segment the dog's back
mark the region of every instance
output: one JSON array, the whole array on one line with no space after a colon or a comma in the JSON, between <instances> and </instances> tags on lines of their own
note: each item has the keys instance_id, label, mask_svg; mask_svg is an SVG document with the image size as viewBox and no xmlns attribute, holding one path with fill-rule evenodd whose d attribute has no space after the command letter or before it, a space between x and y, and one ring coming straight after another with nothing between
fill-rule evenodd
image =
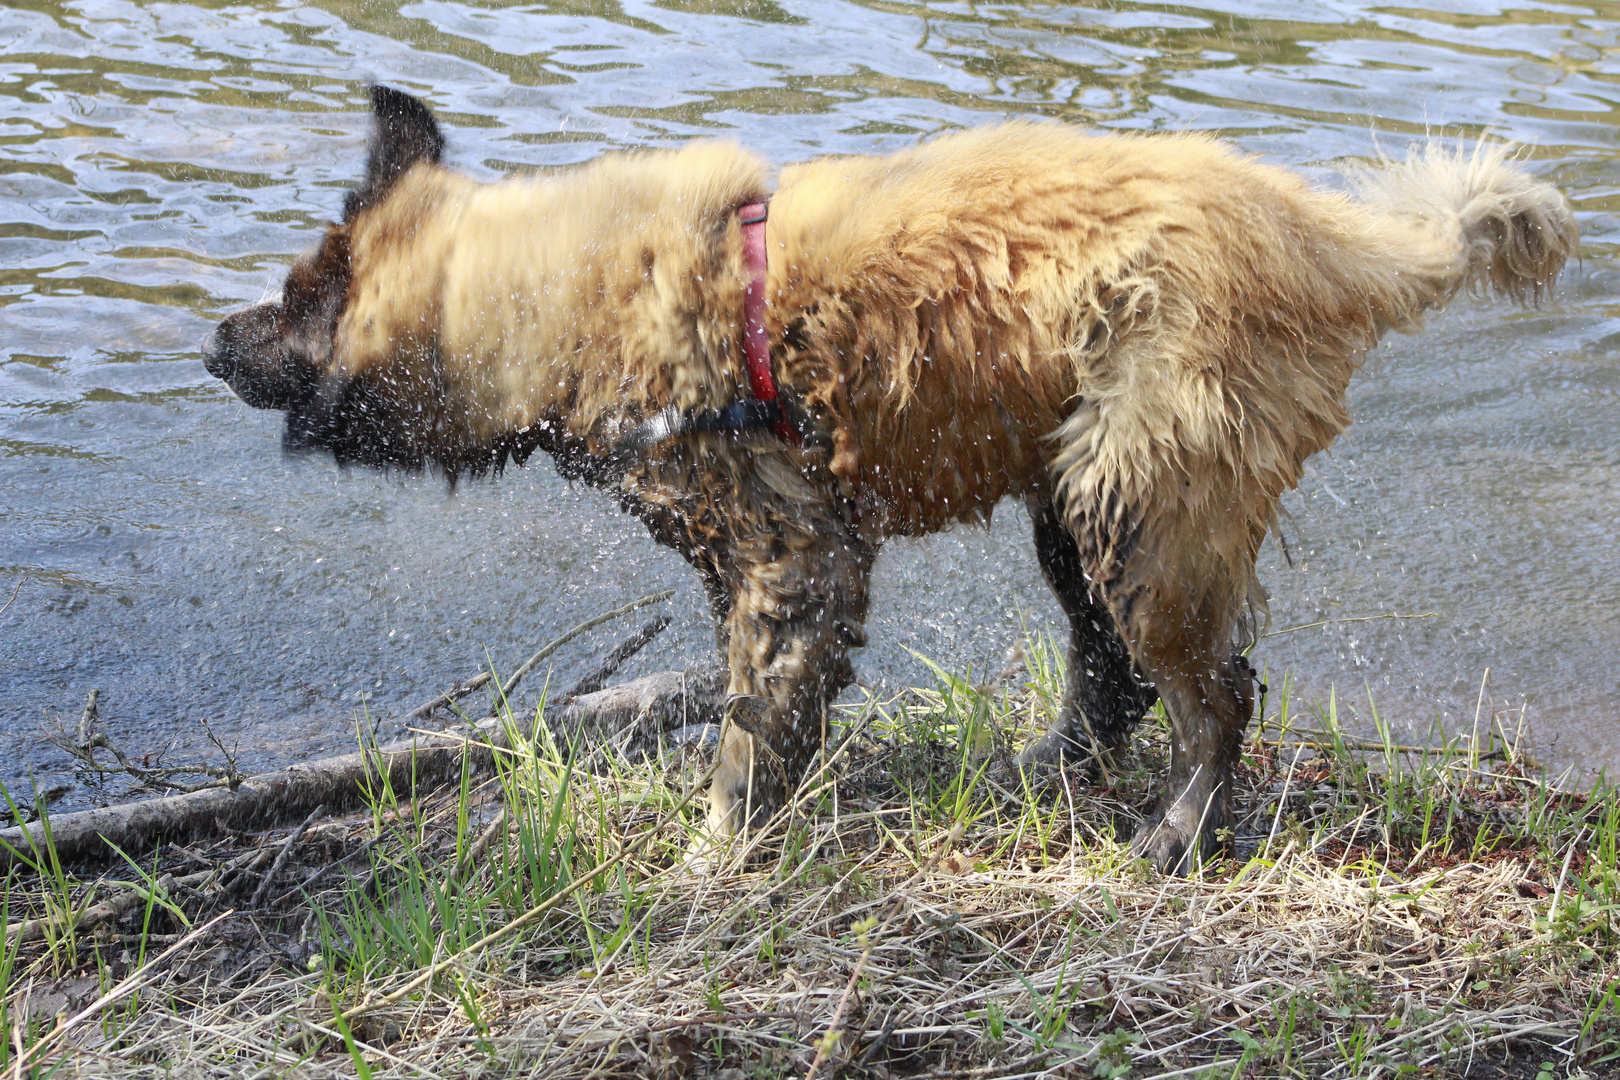
<instances>
[{"instance_id":1,"label":"dog's back","mask_svg":"<svg viewBox=\"0 0 1620 1080\"><path fill-rule=\"evenodd\" d=\"M1088 134L1056 123L1017 123L947 135L893 157L825 158L784 170L773 206L771 291L786 380L812 403L820 426L834 434L833 473L869 497L894 532L924 533L984 512L1003 496L1056 485L1075 512L1111 504L1135 516L1173 491L1184 509L1242 510L1243 533L1268 525L1276 496L1297 482L1303 463L1347 426L1343 392L1364 353L1387 328L1408 329L1463 288L1489 283L1509 296L1538 295L1576 245L1563 197L1490 150L1465 158L1434 149L1410 163L1366 175L1361 200L1312 188L1297 174L1239 154L1205 135ZM1237 493L1224 481L1245 475Z\"/></svg>"}]
</instances>

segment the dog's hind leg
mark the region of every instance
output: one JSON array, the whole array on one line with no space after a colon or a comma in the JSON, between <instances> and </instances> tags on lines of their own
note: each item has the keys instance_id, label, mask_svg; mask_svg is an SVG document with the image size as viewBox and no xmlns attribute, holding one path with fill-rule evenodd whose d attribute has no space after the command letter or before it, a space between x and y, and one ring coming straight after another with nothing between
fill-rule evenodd
<instances>
[{"instance_id":1,"label":"dog's hind leg","mask_svg":"<svg viewBox=\"0 0 1620 1080\"><path fill-rule=\"evenodd\" d=\"M1132 850L1168 872L1186 873L1214 853L1233 824L1232 785L1244 729L1253 711L1253 674L1241 655L1210 665L1208 653L1189 666L1185 657L1163 658L1163 665L1148 664L1171 719L1171 764L1166 793L1132 841Z\"/></svg>"},{"instance_id":2,"label":"dog's hind leg","mask_svg":"<svg viewBox=\"0 0 1620 1080\"><path fill-rule=\"evenodd\" d=\"M1232 652L1240 613L1252 575L1252 552L1260 540L1235 520L1219 526L1207 515L1190 522L1171 512L1140 535L1108 589L1109 605L1139 667L1152 681L1165 706L1171 726L1170 765L1167 787L1157 808L1132 840L1132 850L1168 872L1187 872L1212 855L1235 821L1232 809L1233 773L1254 704L1254 672L1245 658Z\"/></svg>"},{"instance_id":3,"label":"dog's hind leg","mask_svg":"<svg viewBox=\"0 0 1620 1080\"><path fill-rule=\"evenodd\" d=\"M1028 744L1017 758L1020 767L1058 767L1065 761L1084 764L1092 769L1107 762L1113 752L1126 743L1139 720L1158 698L1152 685L1138 676L1135 665L1107 607L1099 602L1085 576L1079 548L1050 500L1030 502L1036 551L1045 579L1056 594L1070 624L1066 685L1059 714L1044 735Z\"/></svg>"},{"instance_id":4,"label":"dog's hind leg","mask_svg":"<svg viewBox=\"0 0 1620 1080\"><path fill-rule=\"evenodd\" d=\"M1132 849L1166 871L1186 872L1213 853L1223 833L1231 828L1233 772L1253 706L1253 671L1233 650L1254 592L1255 559L1270 519L1271 495L1242 469L1236 469L1186 436L1174 443L1131 436L1165 430L1170 426L1161 420L1155 425L1151 413L1174 416L1174 410L1149 410L1140 424L1121 433L1109 427L1110 418L1091 408L1081 410L1064 427L1065 444L1054 469L1062 516L1076 543L1092 588L1105 602L1139 672L1151 681L1171 721L1170 769L1166 790L1156 810L1133 839ZM1132 398L1113 403L1119 409L1143 403ZM1214 451L1230 449L1212 436Z\"/></svg>"}]
</instances>

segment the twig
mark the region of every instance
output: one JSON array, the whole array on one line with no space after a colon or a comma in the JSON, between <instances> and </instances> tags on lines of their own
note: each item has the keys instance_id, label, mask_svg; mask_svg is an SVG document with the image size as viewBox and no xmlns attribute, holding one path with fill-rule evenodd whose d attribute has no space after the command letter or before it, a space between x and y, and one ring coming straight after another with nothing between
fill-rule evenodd
<instances>
[{"instance_id":1,"label":"twig","mask_svg":"<svg viewBox=\"0 0 1620 1080\"><path fill-rule=\"evenodd\" d=\"M668 589L641 598L582 622L546 644L510 675L505 683L501 685L499 695L489 715L497 715L500 703L507 700L520 681L541 662L570 641L595 627L645 606L667 600L674 595L675 589Z\"/></svg>"},{"instance_id":2,"label":"twig","mask_svg":"<svg viewBox=\"0 0 1620 1080\"><path fill-rule=\"evenodd\" d=\"M675 594L673 589L644 597L579 625L549 643L520 669L521 674L527 674L527 669L578 635L600 624L641 607L667 599ZM485 671L469 678L450 690L440 694L400 716L398 722L407 726L430 715L435 710L453 703L488 684L493 676L491 672Z\"/></svg>"},{"instance_id":3,"label":"twig","mask_svg":"<svg viewBox=\"0 0 1620 1080\"><path fill-rule=\"evenodd\" d=\"M0 606L0 615L3 615L15 600L19 594L22 586L27 580L27 575L23 574L19 579L10 598L6 602L3 606Z\"/></svg>"},{"instance_id":4,"label":"twig","mask_svg":"<svg viewBox=\"0 0 1620 1080\"><path fill-rule=\"evenodd\" d=\"M270 867L261 880L250 901L250 908L256 909L261 906L273 882L289 857L295 845L309 827L325 813L326 808L323 803L315 809L287 838Z\"/></svg>"},{"instance_id":5,"label":"twig","mask_svg":"<svg viewBox=\"0 0 1620 1080\"><path fill-rule=\"evenodd\" d=\"M600 666L582 678L556 699L563 701L593 693L603 688L621 666L649 643L671 623L673 616L665 613L650 621L634 634L614 648Z\"/></svg>"},{"instance_id":6,"label":"twig","mask_svg":"<svg viewBox=\"0 0 1620 1080\"><path fill-rule=\"evenodd\" d=\"M439 708L450 704L486 685L493 675L487 671L472 677L448 691L442 693L402 715L399 719L400 723L408 725L412 722L426 717Z\"/></svg>"},{"instance_id":7,"label":"twig","mask_svg":"<svg viewBox=\"0 0 1620 1080\"><path fill-rule=\"evenodd\" d=\"M885 931L899 911L905 897L903 890L897 890L885 915L868 931L865 946L848 980L806 1075L805 1080L813 1080L830 1051L839 1034L839 1025L855 987L881 933ZM913 880L921 879L936 869L943 858L965 835L965 824L958 820L927 862L914 875Z\"/></svg>"},{"instance_id":8,"label":"twig","mask_svg":"<svg viewBox=\"0 0 1620 1080\"><path fill-rule=\"evenodd\" d=\"M213 766L202 763L173 766L136 765L117 744L112 743L102 726L99 711L99 689L92 689L80 718L76 737L71 737L62 729L47 730L48 740L75 758L79 772L95 778L125 774L137 780L139 790L176 792L186 794L223 786L234 791L245 777L237 770L234 759L225 749L204 720L204 726L211 740L226 756L226 766ZM119 768L109 767L96 758L96 749L106 749L116 758ZM171 778L185 775L200 775L214 778L206 782L193 784L179 782Z\"/></svg>"},{"instance_id":9,"label":"twig","mask_svg":"<svg viewBox=\"0 0 1620 1080\"><path fill-rule=\"evenodd\" d=\"M334 862L328 863L318 868L295 887L275 899L274 903L279 904L297 893L309 888L322 878L368 852L381 841L382 837L378 836L366 841L354 850Z\"/></svg>"},{"instance_id":10,"label":"twig","mask_svg":"<svg viewBox=\"0 0 1620 1080\"><path fill-rule=\"evenodd\" d=\"M1340 747L1351 750L1370 751L1385 751L1416 754L1448 754L1448 750L1443 747L1432 747L1398 744L1388 744L1368 740L1344 739L1334 742L1309 739L1264 739L1255 741L1257 745L1286 749L1296 747L1324 750L1334 750ZM1498 752L1492 751L1489 756L1498 756Z\"/></svg>"},{"instance_id":11,"label":"twig","mask_svg":"<svg viewBox=\"0 0 1620 1080\"><path fill-rule=\"evenodd\" d=\"M1262 850L1268 851L1277 831L1283 809L1287 802L1294 771L1298 763L1300 752L1307 746L1312 744L1301 743L1295 753L1294 758L1290 765L1280 797L1275 815Z\"/></svg>"},{"instance_id":12,"label":"twig","mask_svg":"<svg viewBox=\"0 0 1620 1080\"><path fill-rule=\"evenodd\" d=\"M1313 739L1263 739L1255 741L1257 745L1279 748L1301 747L1331 751L1342 747L1349 750L1449 756L1456 753L1446 748L1384 743L1357 739L1340 739L1336 742ZM1509 750L1493 749L1477 755L1478 760L1497 760L1522 762L1533 769L1540 769L1540 762L1526 754L1513 755ZM1472 766L1471 771L1479 771L1477 766Z\"/></svg>"},{"instance_id":13,"label":"twig","mask_svg":"<svg viewBox=\"0 0 1620 1080\"><path fill-rule=\"evenodd\" d=\"M479 864L493 839L508 829L510 824L510 809L504 806L493 822L479 835L452 872L451 881L460 882Z\"/></svg>"},{"instance_id":14,"label":"twig","mask_svg":"<svg viewBox=\"0 0 1620 1080\"><path fill-rule=\"evenodd\" d=\"M78 728L78 739L76 745L82 748L89 746L94 728L99 718L98 702L99 698L99 689L91 689L88 694L86 705L81 715Z\"/></svg>"},{"instance_id":15,"label":"twig","mask_svg":"<svg viewBox=\"0 0 1620 1080\"><path fill-rule=\"evenodd\" d=\"M1285 628L1268 632L1262 637L1272 637L1312 628L1331 625L1388 620L1419 620L1438 616L1438 611L1409 615L1405 614L1389 613L1370 616L1329 619Z\"/></svg>"},{"instance_id":16,"label":"twig","mask_svg":"<svg viewBox=\"0 0 1620 1080\"><path fill-rule=\"evenodd\" d=\"M1489 678L1490 668L1486 667L1483 674L1477 701L1470 744L1470 756L1471 766L1476 772L1479 755L1478 748L1479 732L1479 722Z\"/></svg>"}]
</instances>

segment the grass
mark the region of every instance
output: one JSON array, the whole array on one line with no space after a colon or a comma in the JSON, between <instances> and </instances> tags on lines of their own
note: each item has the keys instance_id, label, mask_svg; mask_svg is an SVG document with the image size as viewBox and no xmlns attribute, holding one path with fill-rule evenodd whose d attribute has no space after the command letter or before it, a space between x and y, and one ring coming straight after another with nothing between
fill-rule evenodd
<instances>
[{"instance_id":1,"label":"grass","mask_svg":"<svg viewBox=\"0 0 1620 1080\"><path fill-rule=\"evenodd\" d=\"M1191 879L1161 878L1130 857L1121 842L1151 805L1165 764L1166 724L1154 714L1103 784L1036 785L1009 766L1010 751L1051 716L1062 682L1060 658L1037 646L1020 683L988 689L936 668L936 685L842 710L817 765L771 828L695 873L681 862L702 820L703 763L683 756L599 765L528 718L506 717L510 744L494 770L415 800L377 784L367 811L310 827L292 847L294 869L259 910L240 911L287 830L147 853L100 874L62 865L45 843L5 880L0 912L9 927L44 918L49 932L0 945L0 1071L13 1076L170 1076L175 1070L241 1076L807 1076L1325 1077L1430 1075L1597 1076L1620 1065L1620 802L1609 787L1570 792L1539 774L1505 724L1412 747L1373 709L1371 738L1347 734L1337 699L1302 708L1285 681L1268 697L1239 771L1240 819L1227 854ZM134 887L142 897L115 920L74 927L88 906ZM63 1031L58 1020L104 996L113 1000Z\"/></svg>"}]
</instances>

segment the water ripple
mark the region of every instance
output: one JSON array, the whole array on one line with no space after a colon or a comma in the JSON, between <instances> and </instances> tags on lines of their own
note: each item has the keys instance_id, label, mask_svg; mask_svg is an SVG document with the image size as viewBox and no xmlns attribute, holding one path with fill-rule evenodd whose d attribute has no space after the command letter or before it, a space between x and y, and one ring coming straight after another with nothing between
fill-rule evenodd
<instances>
[{"instance_id":1,"label":"water ripple","mask_svg":"<svg viewBox=\"0 0 1620 1080\"><path fill-rule=\"evenodd\" d=\"M202 370L195 346L220 314L264 295L338 208L365 152L364 82L376 78L424 94L450 125L451 158L482 177L591 159L605 150L723 133L784 162L820 153L891 151L932 132L1018 114L1145 130L1216 127L1249 149L1333 178L1335 158L1399 152L1430 134L1505 137L1574 197L1586 239L1584 268L1538 312L1464 309L1378 351L1353 395L1358 424L1289 501L1295 564L1266 556L1279 625L1387 611L1439 610L1440 618L1292 635L1262 649L1264 662L1296 671L1310 690L1370 685L1385 708L1422 728L1433 715L1470 715L1481 671L1585 761L1620 763L1616 509L1620 408L1616 243L1620 241L1620 25L1609 6L1431 0L1428 6L1239 1L1174 5L785 0L475 2L169 3L24 0L0 11L0 592L25 574L28 582L0 626L0 732L28 737L47 706L71 712L94 686L130 742L156 746L210 716L257 764L344 743L350 710L365 697L382 712L426 696L488 660L507 665L561 625L666 582L684 589L664 663L700 656L711 641L691 575L594 494L567 489L542 465L447 497L438 482L346 472L279 457L275 418L245 409ZM880 560L867 676L921 678L908 646L957 665L996 663L1021 622L1054 623L1018 514L1003 512L992 527L891 548ZM0 766L0 781L62 765L37 745Z\"/></svg>"}]
</instances>

